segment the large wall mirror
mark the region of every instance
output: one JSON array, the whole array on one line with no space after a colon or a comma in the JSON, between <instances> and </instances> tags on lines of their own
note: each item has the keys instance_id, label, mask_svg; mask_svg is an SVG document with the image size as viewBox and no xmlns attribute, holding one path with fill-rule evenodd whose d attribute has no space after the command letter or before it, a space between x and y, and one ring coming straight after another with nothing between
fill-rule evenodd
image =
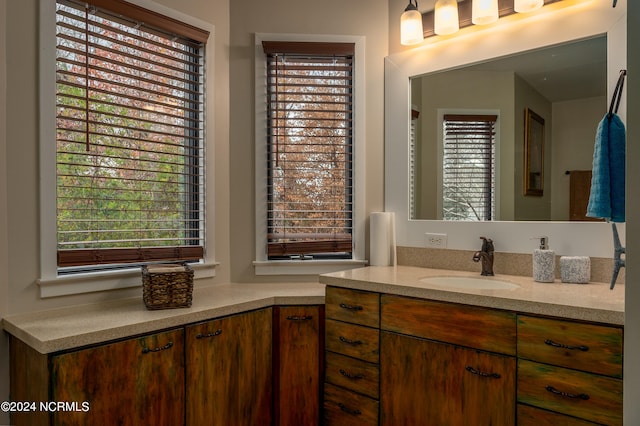
<instances>
[{"instance_id":1,"label":"large wall mirror","mask_svg":"<svg viewBox=\"0 0 640 426\"><path fill-rule=\"evenodd\" d=\"M605 34L596 37L564 43L448 70L410 78L412 119L410 173L412 181L410 196L410 215L414 219L473 220L585 220L595 132L599 121L607 111L607 40ZM493 120L488 125L484 117Z\"/></svg>"},{"instance_id":2,"label":"large wall mirror","mask_svg":"<svg viewBox=\"0 0 640 426\"><path fill-rule=\"evenodd\" d=\"M385 60L385 210L396 212L396 233L399 246L426 247L425 233L446 233L450 249L477 249L479 235L490 235L496 242L498 251L529 253L535 248L534 236L547 235L558 253L607 257L612 256L611 229L606 223L574 221L570 214L570 172L591 169L595 128L607 109L620 69L626 68L626 8L624 2L614 9L606 2L557 2L555 8L545 8L534 16L500 22L495 26L461 32L453 36L428 39L419 47L390 55ZM493 213L484 215L472 210L453 220L445 220L443 178L446 168L443 156L444 121L471 115L487 120L495 116L494 129L498 139L494 152L495 170L490 178L495 184ZM530 137L532 154L540 156L530 169L533 190L527 191L525 176L526 111L533 112L538 119ZM457 205L469 205L469 199L458 197ZM585 85L578 84L581 80L590 82ZM623 95L622 115L625 110Z\"/></svg>"}]
</instances>

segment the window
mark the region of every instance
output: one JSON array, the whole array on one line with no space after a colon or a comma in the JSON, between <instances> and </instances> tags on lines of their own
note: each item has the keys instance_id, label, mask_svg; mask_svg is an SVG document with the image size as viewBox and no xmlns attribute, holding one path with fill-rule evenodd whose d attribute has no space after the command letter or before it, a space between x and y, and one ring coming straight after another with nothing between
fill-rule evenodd
<instances>
[{"instance_id":1,"label":"window","mask_svg":"<svg viewBox=\"0 0 640 426\"><path fill-rule=\"evenodd\" d=\"M495 130L497 115L477 115L445 114L443 120L443 219L448 220L463 220L486 221L495 220Z\"/></svg>"},{"instance_id":2,"label":"window","mask_svg":"<svg viewBox=\"0 0 640 426\"><path fill-rule=\"evenodd\" d=\"M354 98L353 66L355 49L355 43L289 42L275 42L263 41L263 48L267 58L266 81L267 109L267 201L267 259L289 259L352 258L353 248L352 232L353 228L354 134L353 128Z\"/></svg>"},{"instance_id":3,"label":"window","mask_svg":"<svg viewBox=\"0 0 640 426\"><path fill-rule=\"evenodd\" d=\"M56 188L58 268L89 267L155 261L189 261L204 258L204 50L208 32L120 0L58 0L56 8Z\"/></svg>"}]
</instances>

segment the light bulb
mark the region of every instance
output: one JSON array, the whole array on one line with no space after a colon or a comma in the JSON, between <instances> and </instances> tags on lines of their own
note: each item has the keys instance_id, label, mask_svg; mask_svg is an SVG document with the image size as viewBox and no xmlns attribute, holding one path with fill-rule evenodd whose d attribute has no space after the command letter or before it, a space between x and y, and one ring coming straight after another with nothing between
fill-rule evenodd
<instances>
[{"instance_id":1,"label":"light bulb","mask_svg":"<svg viewBox=\"0 0 640 426\"><path fill-rule=\"evenodd\" d=\"M472 0L472 23L478 25L484 25L492 23L498 20L498 0Z\"/></svg>"},{"instance_id":2,"label":"light bulb","mask_svg":"<svg viewBox=\"0 0 640 426\"><path fill-rule=\"evenodd\" d=\"M459 21L457 0L438 0L435 5L434 22L434 32L439 35L447 35L455 33L459 30Z\"/></svg>"},{"instance_id":3,"label":"light bulb","mask_svg":"<svg viewBox=\"0 0 640 426\"><path fill-rule=\"evenodd\" d=\"M423 34L422 15L412 3L410 2L401 17L401 44L408 45L416 44L422 42L424 38Z\"/></svg>"}]
</instances>

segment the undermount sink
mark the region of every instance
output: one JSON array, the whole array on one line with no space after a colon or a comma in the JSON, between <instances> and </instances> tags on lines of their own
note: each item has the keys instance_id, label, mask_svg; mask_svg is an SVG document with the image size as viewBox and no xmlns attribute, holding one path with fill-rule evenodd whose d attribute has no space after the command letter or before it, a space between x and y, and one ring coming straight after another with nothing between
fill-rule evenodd
<instances>
[{"instance_id":1,"label":"undermount sink","mask_svg":"<svg viewBox=\"0 0 640 426\"><path fill-rule=\"evenodd\" d=\"M422 282L428 284L451 288L466 289L500 290L509 290L519 288L519 285L510 282L494 279L490 277L484 277L480 276L476 277L450 276L440 276L436 277L427 277L419 280Z\"/></svg>"}]
</instances>

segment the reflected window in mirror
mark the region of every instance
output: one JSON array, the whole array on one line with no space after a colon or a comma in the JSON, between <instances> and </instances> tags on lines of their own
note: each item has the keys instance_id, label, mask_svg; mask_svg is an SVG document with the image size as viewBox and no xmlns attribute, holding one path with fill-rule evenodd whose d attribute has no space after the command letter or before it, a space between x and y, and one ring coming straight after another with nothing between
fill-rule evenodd
<instances>
[{"instance_id":1,"label":"reflected window in mirror","mask_svg":"<svg viewBox=\"0 0 640 426\"><path fill-rule=\"evenodd\" d=\"M602 35L584 39L434 72L410 76L410 106L420 111L419 128L415 135L415 148L410 152L416 173L408 200L414 200L415 208L410 211L411 218L417 220L443 220L441 167L441 113L499 113L500 119L496 127L499 143L496 147L496 202L492 221L569 220L571 208L570 202L572 191L566 170L590 170L593 156L593 142L597 124L606 112L607 36ZM525 114L527 108L532 109L546 122L540 140L544 140L544 180L540 179L536 195L527 190L525 175L526 171Z\"/></svg>"},{"instance_id":2,"label":"reflected window in mirror","mask_svg":"<svg viewBox=\"0 0 640 426\"><path fill-rule=\"evenodd\" d=\"M444 220L489 221L495 219L495 206L496 130L497 115L471 114L444 114L442 121L442 215Z\"/></svg>"}]
</instances>

